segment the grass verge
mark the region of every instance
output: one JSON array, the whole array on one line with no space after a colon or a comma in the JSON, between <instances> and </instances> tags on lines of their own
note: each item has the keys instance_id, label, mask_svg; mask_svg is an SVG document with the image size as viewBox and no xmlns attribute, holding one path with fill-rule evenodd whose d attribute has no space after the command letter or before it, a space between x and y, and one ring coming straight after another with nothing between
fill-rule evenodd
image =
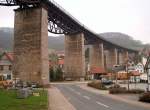
<instances>
[{"instance_id":1,"label":"grass verge","mask_svg":"<svg viewBox=\"0 0 150 110\"><path fill-rule=\"evenodd\" d=\"M17 99L17 95L16 90L4 90L0 89L0 110L48 110L48 100L47 91L38 90L40 91L38 91L40 94L40 96L31 96L25 99Z\"/></svg>"}]
</instances>

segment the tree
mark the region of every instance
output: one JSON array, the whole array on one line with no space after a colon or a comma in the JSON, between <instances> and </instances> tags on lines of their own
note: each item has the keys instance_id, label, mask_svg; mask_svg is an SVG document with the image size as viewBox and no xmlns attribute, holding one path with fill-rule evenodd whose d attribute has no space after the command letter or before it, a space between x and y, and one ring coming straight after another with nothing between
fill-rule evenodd
<instances>
[{"instance_id":1,"label":"tree","mask_svg":"<svg viewBox=\"0 0 150 110\"><path fill-rule=\"evenodd\" d=\"M63 73L61 68L59 66L56 71L56 80L60 80L58 81L63 80Z\"/></svg>"},{"instance_id":2,"label":"tree","mask_svg":"<svg viewBox=\"0 0 150 110\"><path fill-rule=\"evenodd\" d=\"M62 81L63 79L63 73L61 68L59 66L54 72L54 68L51 68L50 71L50 77L51 81Z\"/></svg>"},{"instance_id":3,"label":"tree","mask_svg":"<svg viewBox=\"0 0 150 110\"><path fill-rule=\"evenodd\" d=\"M50 81L53 81L54 79L54 73L53 68L50 68L49 73L49 77Z\"/></svg>"}]
</instances>

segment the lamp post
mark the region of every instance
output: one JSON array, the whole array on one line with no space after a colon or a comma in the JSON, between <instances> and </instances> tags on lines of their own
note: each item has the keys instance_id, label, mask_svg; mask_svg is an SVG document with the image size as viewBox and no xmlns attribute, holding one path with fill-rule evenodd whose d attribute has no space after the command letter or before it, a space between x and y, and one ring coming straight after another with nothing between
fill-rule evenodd
<instances>
[{"instance_id":1,"label":"lamp post","mask_svg":"<svg viewBox=\"0 0 150 110\"><path fill-rule=\"evenodd\" d=\"M147 93L149 91L150 79L150 64L149 62L147 69Z\"/></svg>"},{"instance_id":2,"label":"lamp post","mask_svg":"<svg viewBox=\"0 0 150 110\"><path fill-rule=\"evenodd\" d=\"M149 90L150 78L150 53L149 53L146 64L145 65L144 69L147 74L147 88L146 88L148 92Z\"/></svg>"},{"instance_id":3,"label":"lamp post","mask_svg":"<svg viewBox=\"0 0 150 110\"><path fill-rule=\"evenodd\" d=\"M127 81L128 87L127 85L128 88L128 92L129 90L129 78L128 65L128 60L126 66L127 77L128 83Z\"/></svg>"},{"instance_id":4,"label":"lamp post","mask_svg":"<svg viewBox=\"0 0 150 110\"><path fill-rule=\"evenodd\" d=\"M126 63L126 67L127 77L128 83L127 81L128 86L127 84L128 90L129 92L130 86L129 87L130 80L130 73L133 68L133 66L131 65L133 65L132 61L128 59ZM129 72L129 70L130 70L130 71Z\"/></svg>"}]
</instances>

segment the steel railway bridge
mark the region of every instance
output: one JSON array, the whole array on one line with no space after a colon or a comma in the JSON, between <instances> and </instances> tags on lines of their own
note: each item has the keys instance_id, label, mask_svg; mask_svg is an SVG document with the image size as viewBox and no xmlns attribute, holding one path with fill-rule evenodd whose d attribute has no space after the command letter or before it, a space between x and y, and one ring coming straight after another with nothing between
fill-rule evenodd
<instances>
[{"instance_id":1,"label":"steel railway bridge","mask_svg":"<svg viewBox=\"0 0 150 110\"><path fill-rule=\"evenodd\" d=\"M15 12L16 13L15 18L15 33L14 38L15 36L14 50L15 54L14 61L14 74L19 74L21 79L26 80L36 81L39 80L46 80L47 78L46 72L48 72L46 64L47 62L42 59L44 55L42 55L47 53L40 48L44 47L46 51L47 46L45 39L43 41L42 39L44 35L42 35L43 31L41 28L44 22L44 21L40 20L42 19L43 19L48 22L46 25L48 28L44 28L44 31L48 30L50 32L56 34L64 34L65 36L65 53L66 57L65 62L65 78L72 78L77 79L86 77L85 76L85 69L84 48L84 44L92 45L91 58L91 68L101 68L106 69L116 64L125 63L124 59L128 60L128 54L131 53L137 53L137 51L115 44L105 39L93 32L89 29L86 27L54 1L52 0L0 0L0 5L3 6L18 6L18 10L17 8ZM21 66L22 58L26 59L23 65L25 64L29 64L31 60L33 65L40 65L43 67L40 69L32 65L29 65L35 68L36 69L29 72L29 71L31 67L25 67ZM47 14L44 15L43 12L40 13L40 10L38 13L41 14L39 18L41 18L41 19L37 19L37 14L33 11L30 12L30 10L34 10L38 9L41 8L45 10ZM37 32L28 32L31 30L37 30L35 29L39 29L40 33L39 38L41 42L35 38L34 39L35 36L30 34L37 34ZM34 55L34 51L30 52L30 50L34 50L34 48L40 52L35 54L39 56L35 57L35 59L39 58L42 60L36 61L32 58L29 58ZM37 24L33 22L30 22L31 19L37 21L41 22L42 25L38 27L34 27L32 26ZM30 37L28 36L33 37L33 42L31 43L23 41L29 39L29 38L23 36L27 36ZM27 15L23 14L27 9L30 16L26 17L26 16ZM34 28L27 30L29 31L23 31L27 29L27 24L31 26L28 27L32 27ZM24 20L21 25L21 23L20 19L24 19ZM42 41L45 42L45 46L41 43ZM28 52L33 53L29 56L28 53ZM28 72L28 77L26 77L25 78L25 74L27 75ZM31 74L34 78L29 77ZM30 44L30 47L26 45L26 44ZM46 16L46 19L43 18L43 16ZM26 48L28 49L24 49L21 51L22 48ZM42 83L48 83L43 81L42 81ZM34 42L39 42L39 44L38 44ZM39 46L38 50L36 47L38 47ZM18 43L21 42L21 44ZM27 60L28 58L29 62Z\"/></svg>"}]
</instances>

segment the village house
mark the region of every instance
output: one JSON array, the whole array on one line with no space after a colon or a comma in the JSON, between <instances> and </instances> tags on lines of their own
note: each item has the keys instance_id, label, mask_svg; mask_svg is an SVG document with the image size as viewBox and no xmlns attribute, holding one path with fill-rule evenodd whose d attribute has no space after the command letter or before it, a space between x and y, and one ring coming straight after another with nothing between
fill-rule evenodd
<instances>
[{"instance_id":1,"label":"village house","mask_svg":"<svg viewBox=\"0 0 150 110\"><path fill-rule=\"evenodd\" d=\"M12 80L13 77L12 72L12 67L13 57L13 53L9 52L3 52L0 56L0 76L1 76L5 77L3 78L7 80Z\"/></svg>"},{"instance_id":2,"label":"village house","mask_svg":"<svg viewBox=\"0 0 150 110\"><path fill-rule=\"evenodd\" d=\"M91 67L90 69L91 79L101 79L103 76L104 75L108 74L107 73L104 68L98 67Z\"/></svg>"},{"instance_id":3,"label":"village house","mask_svg":"<svg viewBox=\"0 0 150 110\"><path fill-rule=\"evenodd\" d=\"M144 73L144 65L141 63L137 63L139 64L135 65L135 71L138 71L140 73Z\"/></svg>"},{"instance_id":4,"label":"village house","mask_svg":"<svg viewBox=\"0 0 150 110\"><path fill-rule=\"evenodd\" d=\"M49 67L52 68L56 68L54 67L58 68L58 67L62 69L63 73L64 71L64 56L65 56L63 51L58 51L56 52L50 53L49 56Z\"/></svg>"},{"instance_id":5,"label":"village house","mask_svg":"<svg viewBox=\"0 0 150 110\"><path fill-rule=\"evenodd\" d=\"M6 79L8 80L12 80L13 78L12 70L13 58L13 52L2 52L0 55L0 76L2 76ZM60 53L56 54L58 57L57 61L56 62L55 58L50 58L49 61L49 67L52 68L52 67L57 65L57 67L60 67L64 73L64 55L62 51L60 55Z\"/></svg>"}]
</instances>

